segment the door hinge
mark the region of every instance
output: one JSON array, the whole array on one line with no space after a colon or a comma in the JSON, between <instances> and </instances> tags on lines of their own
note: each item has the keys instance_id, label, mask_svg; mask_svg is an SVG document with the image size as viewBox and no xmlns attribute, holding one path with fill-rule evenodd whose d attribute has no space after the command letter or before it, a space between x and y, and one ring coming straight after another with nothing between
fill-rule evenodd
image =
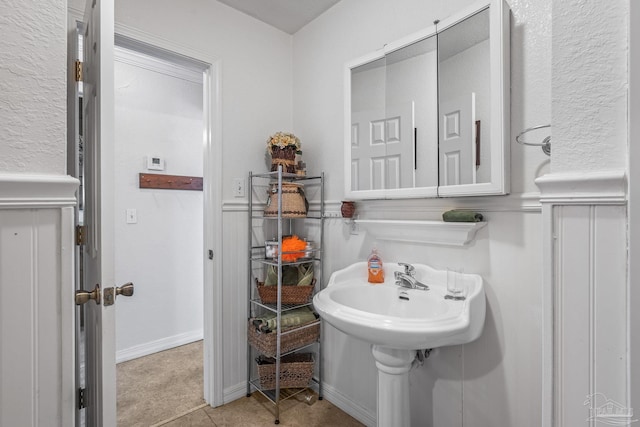
<instances>
[{"instance_id":1,"label":"door hinge","mask_svg":"<svg viewBox=\"0 0 640 427\"><path fill-rule=\"evenodd\" d=\"M75 62L75 81L78 82L83 81L83 64L81 61L77 60Z\"/></svg>"},{"instance_id":2,"label":"door hinge","mask_svg":"<svg viewBox=\"0 0 640 427\"><path fill-rule=\"evenodd\" d=\"M84 388L79 388L78 391L77 399L78 405L78 409L82 409L86 408L86 389Z\"/></svg>"},{"instance_id":3,"label":"door hinge","mask_svg":"<svg viewBox=\"0 0 640 427\"><path fill-rule=\"evenodd\" d=\"M76 245L78 246L82 246L86 244L86 228L85 226L77 225L75 229L75 235Z\"/></svg>"},{"instance_id":4,"label":"door hinge","mask_svg":"<svg viewBox=\"0 0 640 427\"><path fill-rule=\"evenodd\" d=\"M213 260L214 258L214 254L213 250L210 250L209 248L208 253L208 259Z\"/></svg>"}]
</instances>

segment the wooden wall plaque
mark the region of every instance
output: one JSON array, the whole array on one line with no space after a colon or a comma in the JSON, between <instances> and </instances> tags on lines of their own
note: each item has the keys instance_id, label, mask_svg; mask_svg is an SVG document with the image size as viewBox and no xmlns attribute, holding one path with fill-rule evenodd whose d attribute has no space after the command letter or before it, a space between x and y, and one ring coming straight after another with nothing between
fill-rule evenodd
<instances>
[{"instance_id":1,"label":"wooden wall plaque","mask_svg":"<svg viewBox=\"0 0 640 427\"><path fill-rule=\"evenodd\" d=\"M180 190L188 190L203 191L203 178L201 177L158 174L151 174L139 173L139 188L167 189Z\"/></svg>"}]
</instances>

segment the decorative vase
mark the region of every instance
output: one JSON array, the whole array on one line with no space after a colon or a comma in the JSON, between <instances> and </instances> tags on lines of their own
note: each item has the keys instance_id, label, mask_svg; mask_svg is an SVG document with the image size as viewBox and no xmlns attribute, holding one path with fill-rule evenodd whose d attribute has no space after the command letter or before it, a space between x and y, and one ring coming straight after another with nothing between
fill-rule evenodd
<instances>
[{"instance_id":1,"label":"decorative vase","mask_svg":"<svg viewBox=\"0 0 640 427\"><path fill-rule=\"evenodd\" d=\"M295 166L296 146L287 146L283 148L277 147L271 147L271 171L277 171L279 165L282 165L283 172L288 173L295 173Z\"/></svg>"},{"instance_id":2,"label":"decorative vase","mask_svg":"<svg viewBox=\"0 0 640 427\"><path fill-rule=\"evenodd\" d=\"M354 216L356 208L355 206L355 202L351 201L343 201L341 207L341 213L343 218L351 218Z\"/></svg>"}]
</instances>

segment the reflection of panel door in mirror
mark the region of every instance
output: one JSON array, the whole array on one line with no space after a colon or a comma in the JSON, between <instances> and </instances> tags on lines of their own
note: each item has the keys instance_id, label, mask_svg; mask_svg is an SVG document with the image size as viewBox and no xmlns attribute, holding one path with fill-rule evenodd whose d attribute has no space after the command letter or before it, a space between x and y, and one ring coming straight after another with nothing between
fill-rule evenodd
<instances>
[{"instance_id":1,"label":"reflection of panel door in mirror","mask_svg":"<svg viewBox=\"0 0 640 427\"><path fill-rule=\"evenodd\" d=\"M475 92L451 99L443 99L440 103L440 115L441 119L440 136L440 185L449 185L472 184L476 182L475 151L474 145L475 137Z\"/></svg>"},{"instance_id":2,"label":"reflection of panel door in mirror","mask_svg":"<svg viewBox=\"0 0 640 427\"><path fill-rule=\"evenodd\" d=\"M378 110L370 110L366 111L352 112L351 145L351 186L354 191L362 190L381 189L383 181L380 179L372 179L371 162L372 158L384 157L385 151L384 138L384 120L380 119L383 114Z\"/></svg>"},{"instance_id":3,"label":"reflection of panel door in mirror","mask_svg":"<svg viewBox=\"0 0 640 427\"><path fill-rule=\"evenodd\" d=\"M413 116L414 106L413 102L396 105L388 105L386 108L385 131L386 141L385 168L386 184L385 188L390 189L414 187L414 131L413 133L414 123Z\"/></svg>"},{"instance_id":4,"label":"reflection of panel door in mirror","mask_svg":"<svg viewBox=\"0 0 640 427\"><path fill-rule=\"evenodd\" d=\"M351 149L352 153L351 174L352 190L373 190L403 188L412 187L414 183L414 168L413 119L413 103L406 103L402 106L388 107L386 116L381 116L380 112L375 110L352 113Z\"/></svg>"}]
</instances>

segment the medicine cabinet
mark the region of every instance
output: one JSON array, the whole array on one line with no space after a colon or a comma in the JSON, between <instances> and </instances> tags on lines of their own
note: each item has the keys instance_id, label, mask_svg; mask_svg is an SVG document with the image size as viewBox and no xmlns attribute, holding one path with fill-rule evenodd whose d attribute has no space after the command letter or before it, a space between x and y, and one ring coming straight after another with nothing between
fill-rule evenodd
<instances>
[{"instance_id":1,"label":"medicine cabinet","mask_svg":"<svg viewBox=\"0 0 640 427\"><path fill-rule=\"evenodd\" d=\"M345 195L352 199L376 199L469 196L507 194L509 190L509 8L503 0L493 0L477 3L417 33L386 45L383 49L347 63L345 73Z\"/></svg>"}]
</instances>

